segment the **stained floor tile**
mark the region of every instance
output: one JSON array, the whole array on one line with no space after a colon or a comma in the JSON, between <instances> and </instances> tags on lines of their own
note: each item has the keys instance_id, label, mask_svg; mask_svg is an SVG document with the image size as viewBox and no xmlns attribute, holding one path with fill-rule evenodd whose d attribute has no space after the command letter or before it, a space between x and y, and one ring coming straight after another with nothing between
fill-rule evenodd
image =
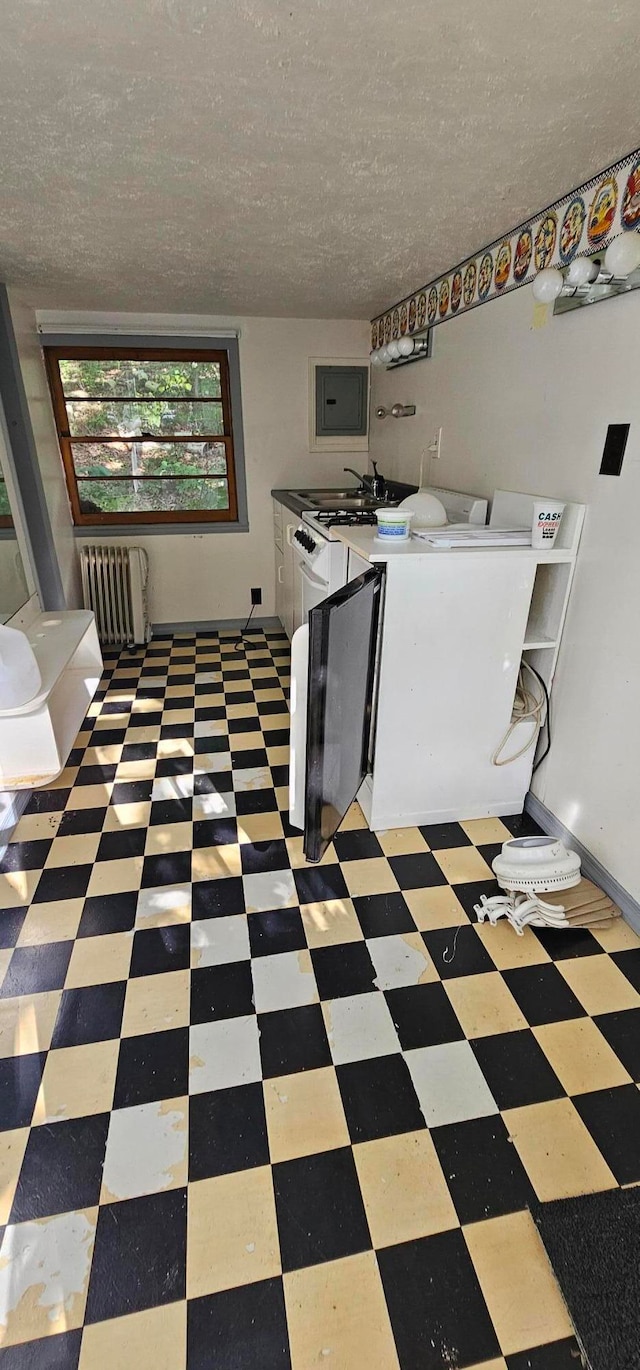
<instances>
[{"instance_id":1,"label":"stained floor tile","mask_svg":"<svg viewBox=\"0 0 640 1370\"><path fill-rule=\"evenodd\" d=\"M630 1082L630 1077L594 1022L588 1017L564 1022L544 1024L534 1029L534 1035L563 1086L568 1094L575 1095L592 1090L622 1085Z\"/></svg>"},{"instance_id":2,"label":"stained floor tile","mask_svg":"<svg viewBox=\"0 0 640 1370\"><path fill-rule=\"evenodd\" d=\"M334 1064L339 1065L349 1061L356 1061L398 1052L399 1042L388 1007L380 994L372 993L342 997L338 999L325 1001L322 1006L329 1043Z\"/></svg>"},{"instance_id":3,"label":"stained floor tile","mask_svg":"<svg viewBox=\"0 0 640 1370\"><path fill-rule=\"evenodd\" d=\"M473 1224L464 1229L464 1236L503 1352L507 1355L571 1335L572 1328L567 1309L550 1268L547 1256L530 1213L520 1212ZM526 1271L526 1279L522 1281L519 1298L514 1301L512 1288L513 1268L518 1265Z\"/></svg>"},{"instance_id":4,"label":"stained floor tile","mask_svg":"<svg viewBox=\"0 0 640 1370\"><path fill-rule=\"evenodd\" d=\"M48 1337L83 1326L96 1225L97 1210L64 1212L48 1218L6 1227L0 1250L0 1322L3 1348L36 1338Z\"/></svg>"},{"instance_id":5,"label":"stained floor tile","mask_svg":"<svg viewBox=\"0 0 640 1370\"><path fill-rule=\"evenodd\" d=\"M447 982L446 989L462 1028L469 1039L526 1029L527 1021L504 982L498 971L452 979Z\"/></svg>"},{"instance_id":6,"label":"stained floor tile","mask_svg":"<svg viewBox=\"0 0 640 1370\"><path fill-rule=\"evenodd\" d=\"M290 1370L289 1343L282 1279L275 1277L239 1286L207 1296L191 1299L187 1305L177 1305L183 1309L188 1308L187 1362L190 1370L210 1370L215 1364L230 1370L242 1370L246 1367L262 1365L272 1370ZM166 1370L173 1370L176 1365L184 1365L184 1352L176 1352L174 1359L166 1365ZM164 1364L160 1363L160 1370L165 1370Z\"/></svg>"},{"instance_id":7,"label":"stained floor tile","mask_svg":"<svg viewBox=\"0 0 640 1370\"><path fill-rule=\"evenodd\" d=\"M264 1089L269 1148L272 1162L286 1161L298 1157L349 1145L349 1135L335 1072L328 1068L273 1078L265 1082Z\"/></svg>"},{"instance_id":8,"label":"stained floor tile","mask_svg":"<svg viewBox=\"0 0 640 1370\"><path fill-rule=\"evenodd\" d=\"M419 1366L427 1370L438 1370L449 1363L465 1365L484 1361L495 1355L500 1348L479 1282L461 1230L457 1228L420 1239L391 1246L378 1251L378 1261L396 1343L401 1370Z\"/></svg>"},{"instance_id":9,"label":"stained floor tile","mask_svg":"<svg viewBox=\"0 0 640 1370\"><path fill-rule=\"evenodd\" d=\"M365 1364L371 1370L398 1370L399 1363L385 1298L374 1253L367 1251L352 1256L289 1272L283 1280L293 1366L310 1367L327 1361L337 1370L351 1370L354 1365Z\"/></svg>"},{"instance_id":10,"label":"stained floor tile","mask_svg":"<svg viewBox=\"0 0 640 1370\"><path fill-rule=\"evenodd\" d=\"M473 1054L470 1044L465 1041L455 1041L438 1045L414 1049L406 1053L407 1063L426 1123L430 1128L498 1112L495 1101Z\"/></svg>"},{"instance_id":11,"label":"stained floor tile","mask_svg":"<svg viewBox=\"0 0 640 1370\"><path fill-rule=\"evenodd\" d=\"M372 1244L351 1147L344 1147L301 1157L273 1165L273 1176L283 1270L287 1271L334 1259L370 1248Z\"/></svg>"},{"instance_id":12,"label":"stained floor tile","mask_svg":"<svg viewBox=\"0 0 640 1370\"><path fill-rule=\"evenodd\" d=\"M279 1275L281 1269L279 1245L271 1168L266 1166L194 1182L189 1187L189 1220L187 1262L187 1294L190 1299Z\"/></svg>"},{"instance_id":13,"label":"stained floor tile","mask_svg":"<svg viewBox=\"0 0 640 1370\"><path fill-rule=\"evenodd\" d=\"M372 1239L376 1249L421 1237L458 1226L458 1217L430 1135L426 1130L399 1134L356 1145L354 1149L354 1156Z\"/></svg>"},{"instance_id":14,"label":"stained floor tile","mask_svg":"<svg viewBox=\"0 0 640 1370\"><path fill-rule=\"evenodd\" d=\"M172 1370L186 1363L187 1323L187 1302L175 1302L88 1325L84 1329L78 1370L112 1370L113 1365L123 1370Z\"/></svg>"},{"instance_id":15,"label":"stained floor tile","mask_svg":"<svg viewBox=\"0 0 640 1370\"><path fill-rule=\"evenodd\" d=\"M166 1099L112 1111L110 1120L102 1181L102 1202L108 1202L137 1197L187 1184L187 1133L188 1099L184 1098Z\"/></svg>"},{"instance_id":16,"label":"stained floor tile","mask_svg":"<svg viewBox=\"0 0 640 1370\"><path fill-rule=\"evenodd\" d=\"M432 1129L431 1135L460 1223L474 1223L490 1217L520 1210L528 1206L536 1196L501 1116L490 1115Z\"/></svg>"},{"instance_id":17,"label":"stained floor tile","mask_svg":"<svg viewBox=\"0 0 640 1370\"><path fill-rule=\"evenodd\" d=\"M576 995L587 1012L591 1015L612 1011L619 1011L640 1007L640 995L627 978L607 954L602 954L571 960L563 960L558 963L558 969Z\"/></svg>"},{"instance_id":18,"label":"stained floor tile","mask_svg":"<svg viewBox=\"0 0 640 1370\"><path fill-rule=\"evenodd\" d=\"M564 1098L506 1111L503 1115L506 1127L539 1199L545 1201L604 1190L615 1186L614 1176L571 1100Z\"/></svg>"}]
</instances>

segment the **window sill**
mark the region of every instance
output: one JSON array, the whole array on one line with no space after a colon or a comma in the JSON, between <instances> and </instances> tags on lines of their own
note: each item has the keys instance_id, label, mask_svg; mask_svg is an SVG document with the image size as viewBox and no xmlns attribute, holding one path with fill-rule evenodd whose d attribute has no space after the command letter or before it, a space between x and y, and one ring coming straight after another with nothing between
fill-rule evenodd
<instances>
[{"instance_id":1,"label":"window sill","mask_svg":"<svg viewBox=\"0 0 640 1370\"><path fill-rule=\"evenodd\" d=\"M98 540L112 536L125 537L132 539L158 535L169 536L179 535L189 537L213 534L242 533L249 533L249 524L237 521L231 522L176 523L166 522L158 524L128 524L122 525L108 524L75 526L73 530L74 537L85 540Z\"/></svg>"}]
</instances>

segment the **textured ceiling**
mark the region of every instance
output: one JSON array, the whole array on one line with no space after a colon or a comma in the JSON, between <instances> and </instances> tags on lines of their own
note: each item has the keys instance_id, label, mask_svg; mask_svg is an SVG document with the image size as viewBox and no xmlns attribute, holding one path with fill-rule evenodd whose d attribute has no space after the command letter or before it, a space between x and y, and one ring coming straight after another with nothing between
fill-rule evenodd
<instances>
[{"instance_id":1,"label":"textured ceiling","mask_svg":"<svg viewBox=\"0 0 640 1370\"><path fill-rule=\"evenodd\" d=\"M22 286L40 306L367 318L528 216L640 143L640 108L637 97L640 15L638 0L565 0L519 5L507 0L142 0L3 0L0 57L0 278Z\"/></svg>"}]
</instances>

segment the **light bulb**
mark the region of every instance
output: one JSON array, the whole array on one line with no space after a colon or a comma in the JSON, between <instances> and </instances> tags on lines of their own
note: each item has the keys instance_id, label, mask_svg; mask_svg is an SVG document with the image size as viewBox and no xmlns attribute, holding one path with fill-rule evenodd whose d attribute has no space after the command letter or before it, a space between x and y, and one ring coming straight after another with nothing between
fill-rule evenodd
<instances>
[{"instance_id":1,"label":"light bulb","mask_svg":"<svg viewBox=\"0 0 640 1370\"><path fill-rule=\"evenodd\" d=\"M398 341L398 348L400 356L404 357L408 357L412 355L415 346L413 338L404 336Z\"/></svg>"},{"instance_id":2,"label":"light bulb","mask_svg":"<svg viewBox=\"0 0 640 1370\"><path fill-rule=\"evenodd\" d=\"M389 343L387 348L390 360L397 360L400 355L399 341L393 340L389 342Z\"/></svg>"},{"instance_id":3,"label":"light bulb","mask_svg":"<svg viewBox=\"0 0 640 1370\"><path fill-rule=\"evenodd\" d=\"M384 344L378 351L378 355L379 361L382 365L386 365L390 359L389 350L388 345Z\"/></svg>"},{"instance_id":4,"label":"light bulb","mask_svg":"<svg viewBox=\"0 0 640 1370\"><path fill-rule=\"evenodd\" d=\"M616 279L625 279L640 266L640 237L637 232L631 231L622 234L613 240L607 249L604 258L604 269Z\"/></svg>"},{"instance_id":5,"label":"light bulb","mask_svg":"<svg viewBox=\"0 0 640 1370\"><path fill-rule=\"evenodd\" d=\"M570 264L567 271L566 278L567 283L573 287L577 287L586 285L592 282L597 278L599 269L597 264L585 257L577 257Z\"/></svg>"},{"instance_id":6,"label":"light bulb","mask_svg":"<svg viewBox=\"0 0 640 1370\"><path fill-rule=\"evenodd\" d=\"M373 350L370 355L370 361L373 366L383 366L383 359L380 354L380 350Z\"/></svg>"},{"instance_id":7,"label":"light bulb","mask_svg":"<svg viewBox=\"0 0 640 1370\"><path fill-rule=\"evenodd\" d=\"M556 300L561 293L564 281L561 271L554 268L547 268L538 273L533 282L533 294L536 301L540 303L549 304Z\"/></svg>"}]
</instances>

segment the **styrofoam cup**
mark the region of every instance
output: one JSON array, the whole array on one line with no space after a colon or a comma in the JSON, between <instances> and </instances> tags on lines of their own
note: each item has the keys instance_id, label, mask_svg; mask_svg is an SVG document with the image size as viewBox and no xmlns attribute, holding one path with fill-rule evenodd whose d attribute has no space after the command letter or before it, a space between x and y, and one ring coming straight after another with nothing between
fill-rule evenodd
<instances>
[{"instance_id":1,"label":"styrofoam cup","mask_svg":"<svg viewBox=\"0 0 640 1370\"><path fill-rule=\"evenodd\" d=\"M553 547L565 507L565 503L554 499L535 499L532 522L532 547L538 549L549 549Z\"/></svg>"}]
</instances>

